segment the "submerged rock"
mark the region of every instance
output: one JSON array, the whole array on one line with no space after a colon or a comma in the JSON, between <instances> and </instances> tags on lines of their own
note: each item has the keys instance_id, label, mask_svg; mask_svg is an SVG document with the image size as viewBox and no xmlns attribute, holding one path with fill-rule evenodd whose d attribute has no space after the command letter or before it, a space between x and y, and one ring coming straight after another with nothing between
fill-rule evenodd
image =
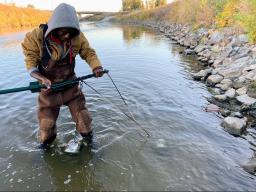
<instances>
[{"instance_id":1,"label":"submerged rock","mask_svg":"<svg viewBox=\"0 0 256 192\"><path fill-rule=\"evenodd\" d=\"M235 117L228 117L224 118L224 119L222 124L224 128L224 130L225 130L229 133L236 136L240 136L245 129L246 123L246 118L242 119Z\"/></svg>"},{"instance_id":2,"label":"submerged rock","mask_svg":"<svg viewBox=\"0 0 256 192\"><path fill-rule=\"evenodd\" d=\"M256 158L251 159L248 163L247 161L247 163L242 165L243 169L247 172L253 174L256 172Z\"/></svg>"}]
</instances>

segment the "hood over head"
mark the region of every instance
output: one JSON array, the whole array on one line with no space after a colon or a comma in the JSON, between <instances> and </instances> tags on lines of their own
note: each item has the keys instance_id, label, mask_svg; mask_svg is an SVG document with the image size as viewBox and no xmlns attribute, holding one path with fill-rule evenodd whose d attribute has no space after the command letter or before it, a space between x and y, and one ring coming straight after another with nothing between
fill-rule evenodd
<instances>
[{"instance_id":1,"label":"hood over head","mask_svg":"<svg viewBox=\"0 0 256 192\"><path fill-rule=\"evenodd\" d=\"M69 27L67 28L72 28L76 30L78 35L80 31L79 23L75 8L72 6L65 3L62 3L56 7L48 23L48 28L45 34L45 37L47 37L49 33L58 28Z\"/></svg>"}]
</instances>

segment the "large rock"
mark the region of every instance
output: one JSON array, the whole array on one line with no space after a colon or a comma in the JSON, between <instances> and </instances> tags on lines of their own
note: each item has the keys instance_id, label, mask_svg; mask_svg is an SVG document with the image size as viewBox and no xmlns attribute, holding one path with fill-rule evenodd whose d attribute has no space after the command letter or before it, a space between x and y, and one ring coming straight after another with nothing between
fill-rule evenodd
<instances>
[{"instance_id":1,"label":"large rock","mask_svg":"<svg viewBox=\"0 0 256 192\"><path fill-rule=\"evenodd\" d=\"M230 79L224 79L220 82L219 89L220 87L223 91L227 91L230 87L231 88L233 83L232 82Z\"/></svg>"},{"instance_id":2,"label":"large rock","mask_svg":"<svg viewBox=\"0 0 256 192\"><path fill-rule=\"evenodd\" d=\"M243 95L245 95L247 92L247 88L246 87L242 87L236 90L236 94L240 96Z\"/></svg>"},{"instance_id":3,"label":"large rock","mask_svg":"<svg viewBox=\"0 0 256 192\"><path fill-rule=\"evenodd\" d=\"M213 44L214 44L218 43L224 39L224 35L221 33L217 31L216 31L214 32L213 32L210 38L210 43Z\"/></svg>"},{"instance_id":4,"label":"large rock","mask_svg":"<svg viewBox=\"0 0 256 192\"><path fill-rule=\"evenodd\" d=\"M209 47L202 45L197 45L199 46L195 47L195 49L194 49L196 53L199 53L203 51Z\"/></svg>"},{"instance_id":5,"label":"large rock","mask_svg":"<svg viewBox=\"0 0 256 192\"><path fill-rule=\"evenodd\" d=\"M208 90L211 94L216 95L220 95L221 94L221 90L219 88L213 87L215 88L209 87L208 86Z\"/></svg>"},{"instance_id":6,"label":"large rock","mask_svg":"<svg viewBox=\"0 0 256 192\"><path fill-rule=\"evenodd\" d=\"M204 78L210 74L212 70L211 68L203 70L202 70L197 73L194 73L192 74L194 79L197 80L202 80L200 79Z\"/></svg>"},{"instance_id":7,"label":"large rock","mask_svg":"<svg viewBox=\"0 0 256 192\"><path fill-rule=\"evenodd\" d=\"M194 50L191 49L187 49L184 51L185 55L190 55L194 53Z\"/></svg>"},{"instance_id":8,"label":"large rock","mask_svg":"<svg viewBox=\"0 0 256 192\"><path fill-rule=\"evenodd\" d=\"M246 83L246 78L242 76L238 78L233 81L233 86L236 90L237 89L244 87Z\"/></svg>"},{"instance_id":9,"label":"large rock","mask_svg":"<svg viewBox=\"0 0 256 192\"><path fill-rule=\"evenodd\" d=\"M246 105L250 106L251 105L255 103L256 101L256 99L253 98L248 96L246 93L245 95L241 95L236 97L237 101L238 101L243 104Z\"/></svg>"},{"instance_id":10,"label":"large rock","mask_svg":"<svg viewBox=\"0 0 256 192\"><path fill-rule=\"evenodd\" d=\"M256 98L256 83L252 83L248 85L247 88L247 94L249 97Z\"/></svg>"},{"instance_id":11,"label":"large rock","mask_svg":"<svg viewBox=\"0 0 256 192\"><path fill-rule=\"evenodd\" d=\"M221 59L222 58L217 58L214 62L212 66L215 68L216 68L220 65L222 65L224 59L223 58Z\"/></svg>"},{"instance_id":12,"label":"large rock","mask_svg":"<svg viewBox=\"0 0 256 192\"><path fill-rule=\"evenodd\" d=\"M245 79L249 81L256 81L256 70L252 70L254 71L251 71L244 75Z\"/></svg>"},{"instance_id":13,"label":"large rock","mask_svg":"<svg viewBox=\"0 0 256 192\"><path fill-rule=\"evenodd\" d=\"M254 158L250 160L250 161L245 164L242 165L243 169L248 172L252 174L254 174L256 171L256 157L254 157Z\"/></svg>"},{"instance_id":14,"label":"large rock","mask_svg":"<svg viewBox=\"0 0 256 192\"><path fill-rule=\"evenodd\" d=\"M207 78L207 82L210 84L214 85L222 81L223 80L223 76L216 74L218 75L211 75Z\"/></svg>"},{"instance_id":15,"label":"large rock","mask_svg":"<svg viewBox=\"0 0 256 192\"><path fill-rule=\"evenodd\" d=\"M227 99L227 95L214 95L213 97L217 100L221 102L225 101Z\"/></svg>"},{"instance_id":16,"label":"large rock","mask_svg":"<svg viewBox=\"0 0 256 192\"><path fill-rule=\"evenodd\" d=\"M217 44L213 46L212 45L211 50L212 52L217 53L221 52L222 48Z\"/></svg>"},{"instance_id":17,"label":"large rock","mask_svg":"<svg viewBox=\"0 0 256 192\"><path fill-rule=\"evenodd\" d=\"M238 36L238 40L242 43L248 43L249 41L248 36L246 34L242 34Z\"/></svg>"},{"instance_id":18,"label":"large rock","mask_svg":"<svg viewBox=\"0 0 256 192\"><path fill-rule=\"evenodd\" d=\"M245 129L246 125L246 118L242 119L235 117L228 117L224 118L224 119L222 124L224 128L224 130L225 130L229 133L236 136L240 136Z\"/></svg>"},{"instance_id":19,"label":"large rock","mask_svg":"<svg viewBox=\"0 0 256 192\"><path fill-rule=\"evenodd\" d=\"M205 111L208 112L219 112L220 111L220 107L218 107L218 106L213 104L209 104L206 108L205 106Z\"/></svg>"},{"instance_id":20,"label":"large rock","mask_svg":"<svg viewBox=\"0 0 256 192\"><path fill-rule=\"evenodd\" d=\"M233 60L227 62L231 62L229 63L224 65L224 64L220 66L217 68L216 69L220 75L221 75L226 78L231 79L236 78L242 75L242 70L251 63L251 57L247 56L249 57L244 57L237 60L233 62L231 61Z\"/></svg>"},{"instance_id":21,"label":"large rock","mask_svg":"<svg viewBox=\"0 0 256 192\"><path fill-rule=\"evenodd\" d=\"M245 74L253 70L256 70L256 64L252 64L252 65L247 66L243 69L242 73Z\"/></svg>"},{"instance_id":22,"label":"large rock","mask_svg":"<svg viewBox=\"0 0 256 192\"><path fill-rule=\"evenodd\" d=\"M226 91L225 95L229 98L231 99L235 97L236 92L235 89L231 88L227 91Z\"/></svg>"}]
</instances>

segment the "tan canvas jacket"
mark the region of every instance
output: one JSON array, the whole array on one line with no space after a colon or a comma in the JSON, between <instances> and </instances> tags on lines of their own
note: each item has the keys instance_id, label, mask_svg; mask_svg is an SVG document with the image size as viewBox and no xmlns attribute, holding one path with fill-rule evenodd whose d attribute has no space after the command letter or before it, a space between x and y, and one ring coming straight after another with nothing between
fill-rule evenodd
<instances>
[{"instance_id":1,"label":"tan canvas jacket","mask_svg":"<svg viewBox=\"0 0 256 192\"><path fill-rule=\"evenodd\" d=\"M28 32L26 35L24 40L22 44L23 52L25 56L25 61L27 70L29 71L30 69L38 67L41 61L41 59L43 52L43 31L41 28L37 28L32 31L33 32ZM88 63L92 70L96 68L101 66L101 64L96 54L95 50L91 48L88 41L82 32L80 32L80 34L72 39L71 41L73 52L73 57L74 57L78 54L80 55L82 59L86 61Z\"/></svg>"}]
</instances>

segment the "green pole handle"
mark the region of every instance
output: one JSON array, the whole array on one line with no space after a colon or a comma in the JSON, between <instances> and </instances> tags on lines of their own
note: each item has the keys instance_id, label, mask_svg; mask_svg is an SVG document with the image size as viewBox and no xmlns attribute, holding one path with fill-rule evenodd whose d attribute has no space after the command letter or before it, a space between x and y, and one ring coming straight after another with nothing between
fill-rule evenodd
<instances>
[{"instance_id":1,"label":"green pole handle","mask_svg":"<svg viewBox=\"0 0 256 192\"><path fill-rule=\"evenodd\" d=\"M40 83L36 81L37 82L30 82L30 85L26 87L13 88L11 89L0 90L0 95L2 94L6 94L10 93L26 91L30 90L33 93L42 91L40 90L47 87L46 86L41 84ZM89 78L95 77L95 74L90 74L85 76L79 77L73 80L69 80L58 83L54 83L51 85L51 89L54 91L58 91L74 85L80 83L78 82ZM105 69L104 71L103 69L103 73L108 73L109 71Z\"/></svg>"}]
</instances>

